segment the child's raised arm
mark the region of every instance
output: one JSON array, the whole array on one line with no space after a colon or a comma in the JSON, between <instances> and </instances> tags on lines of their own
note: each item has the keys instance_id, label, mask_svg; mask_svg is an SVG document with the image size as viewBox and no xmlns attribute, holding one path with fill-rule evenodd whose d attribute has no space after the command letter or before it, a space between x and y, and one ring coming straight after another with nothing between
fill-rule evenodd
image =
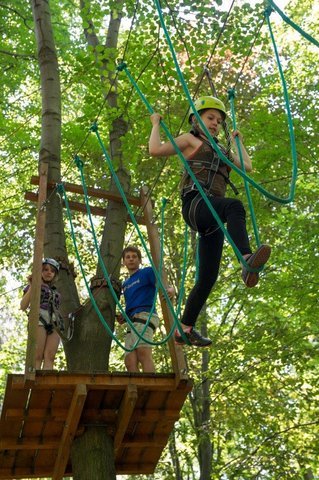
<instances>
[{"instance_id":1,"label":"child's raised arm","mask_svg":"<svg viewBox=\"0 0 319 480\"><path fill-rule=\"evenodd\" d=\"M172 143L168 142L162 143L160 137L160 125L161 115L157 113L153 113L150 118L152 125L153 125L149 140L149 151L150 155L155 157L160 156L168 156L175 155L176 151ZM174 139L179 149L185 154L187 148L191 149L195 148L195 143L192 139L192 135L188 133L181 135Z\"/></svg>"}]
</instances>

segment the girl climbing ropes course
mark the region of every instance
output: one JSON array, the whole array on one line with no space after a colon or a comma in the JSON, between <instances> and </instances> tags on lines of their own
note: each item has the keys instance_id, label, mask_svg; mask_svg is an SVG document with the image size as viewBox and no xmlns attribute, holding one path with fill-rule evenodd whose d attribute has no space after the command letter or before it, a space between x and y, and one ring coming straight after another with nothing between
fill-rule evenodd
<instances>
[{"instance_id":1,"label":"girl climbing ropes course","mask_svg":"<svg viewBox=\"0 0 319 480\"><path fill-rule=\"evenodd\" d=\"M248 265L250 270L242 266L242 278L247 287L254 287L259 281L258 270L268 261L271 251L270 246L262 244L253 254L250 246L246 226L246 216L244 208L240 200L225 197L226 187L230 184L234 189L229 179L230 168L224 164L208 140L195 116L194 111L190 108L188 118L191 128L190 132L181 135L174 140L207 196L211 205L223 223L226 223L229 234ZM197 318L217 279L220 265L224 239L224 235L190 176L185 171L181 183L182 213L187 224L199 234L199 268L197 280L187 300L184 312L181 318L182 327L185 337L190 344L201 347L206 347L212 343L210 339L204 337L194 328ZM199 97L195 102L194 106L204 124L217 143L217 136L226 117L226 107L218 98L210 96ZM153 113L150 118L153 125L149 141L149 153L153 156L170 156L176 154L176 150L171 142L162 143L160 136L160 126L161 116L157 113ZM234 139L237 137L245 168L248 172L252 170L252 162L242 142L242 134L236 129L231 137L236 152L230 152L229 157L236 167L241 168L238 146ZM186 343L182 335L176 329L175 334L175 342L181 345ZM217 144L225 156L227 151L219 144Z\"/></svg>"}]
</instances>

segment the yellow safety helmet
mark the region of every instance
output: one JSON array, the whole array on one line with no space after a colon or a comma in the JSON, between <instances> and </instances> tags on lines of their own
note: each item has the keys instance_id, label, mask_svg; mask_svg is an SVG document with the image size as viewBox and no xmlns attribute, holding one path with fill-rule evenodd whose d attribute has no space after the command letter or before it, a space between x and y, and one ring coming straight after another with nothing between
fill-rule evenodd
<instances>
[{"instance_id":1,"label":"yellow safety helmet","mask_svg":"<svg viewBox=\"0 0 319 480\"><path fill-rule=\"evenodd\" d=\"M196 111L199 112L202 110L207 109L216 109L218 110L222 113L224 121L226 117L226 108L223 102L217 98L212 96L203 96L194 101L194 106ZM194 113L194 111L192 107L189 108L188 117L188 122L191 123L191 117Z\"/></svg>"}]
</instances>

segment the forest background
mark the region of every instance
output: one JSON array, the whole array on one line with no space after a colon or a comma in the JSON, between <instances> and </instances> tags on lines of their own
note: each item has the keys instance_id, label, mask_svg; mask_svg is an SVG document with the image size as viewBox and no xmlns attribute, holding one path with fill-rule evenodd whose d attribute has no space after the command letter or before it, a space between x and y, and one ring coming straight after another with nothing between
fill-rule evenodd
<instances>
[{"instance_id":1,"label":"forest background","mask_svg":"<svg viewBox=\"0 0 319 480\"><path fill-rule=\"evenodd\" d=\"M194 387L155 473L149 479L230 479L309 479L319 477L318 400L318 273L318 208L318 49L272 13L273 26L288 88L294 125L299 165L296 195L293 203L282 206L251 190L262 242L271 244L274 251L257 289L247 290L241 282L239 265L230 246L226 242L219 279L201 316L214 347L203 353L195 349L186 350L190 376L194 379ZM162 114L173 135L188 129L184 119L188 105L163 34L153 2L68 1L50 2L53 31L59 66L62 101L61 181L80 183L78 171L74 163L75 152L84 160L87 185L109 189L110 174L106 167L102 152L90 127L96 119L107 145L118 118L125 124L121 140L121 157L113 157L115 168L128 173L131 195L138 195L142 184L150 188L158 223L162 198L168 199L165 215L165 262L171 282L179 293L183 259L184 225L181 217L178 185L182 168L178 158L167 160L149 158L147 147L150 126L149 115L123 72L116 74L116 61L123 59L152 106ZM176 0L161 3L180 66L193 96L212 94L202 68L208 63L218 95L228 105L227 90L235 86L237 121L253 160L253 179L277 196L288 197L292 165L289 135L281 85L267 28L263 19L265 4L236 2L231 5L218 2ZM1 35L0 59L2 74L0 132L0 218L0 262L2 271L0 286L1 397L3 397L7 372L24 372L27 320L18 308L23 286L30 271L33 250L36 208L23 197L30 188L30 177L37 174L41 132L41 96L36 42L31 5L21 0L12 4L0 3ZM304 0L287 3L284 11L308 33L318 38L319 1ZM96 274L97 257L87 218L74 212L75 228L87 276ZM76 262L73 246L65 218L65 232L68 255L78 273L76 284L82 304L88 296ZM121 24L118 43L115 48L106 47L110 12ZM108 370L124 370L122 351L113 343L108 363ZM186 291L191 287L195 275L194 241L192 237L189 252ZM166 346L154 350L159 370L168 370ZM124 244L140 242L129 223L124 236ZM241 177L232 174L242 199L246 203ZM109 100L116 75L116 104L112 107ZM105 220L95 217L96 230L102 235ZM61 346L57 368L67 368ZM119 269L121 244L113 262ZM116 327L120 339L124 333Z\"/></svg>"}]
</instances>

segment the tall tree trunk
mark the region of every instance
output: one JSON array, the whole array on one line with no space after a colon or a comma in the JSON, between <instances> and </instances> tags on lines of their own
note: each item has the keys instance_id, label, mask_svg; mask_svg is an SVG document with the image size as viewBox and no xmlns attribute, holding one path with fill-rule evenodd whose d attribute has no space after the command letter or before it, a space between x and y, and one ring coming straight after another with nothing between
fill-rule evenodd
<instances>
[{"instance_id":1,"label":"tall tree trunk","mask_svg":"<svg viewBox=\"0 0 319 480\"><path fill-rule=\"evenodd\" d=\"M90 303L80 312L79 318L82 328L76 332L76 342L66 347L69 371L78 370L93 372L107 372L111 345L111 338L103 327L95 311ZM114 480L115 476L113 438L108 435L105 428L87 428L83 435L79 437L74 441L71 454L74 476L74 480L85 480L90 477L99 480ZM100 250L108 272L116 281L119 275L121 254L123 246L126 224L127 212L123 204L109 201L107 208L106 215ZM123 167L121 136L127 132L127 124L119 117L113 121L110 133L110 156L113 163L118 166L118 175L125 192L129 192L130 176ZM103 288L98 291L96 298L97 303L112 332L114 328L115 302L108 288ZM111 14L106 43L104 47L112 52L116 49L121 18L122 2L117 2L118 11L116 15ZM114 84L114 73L110 72L107 63L114 60L110 54L109 60L102 63L100 74L104 89L108 79L109 85L113 84L112 90L105 94L109 107L117 108L116 82ZM86 37L89 45L94 48L100 43L95 33L94 24L90 16L89 1L81 0L80 5L83 13L90 28L85 31ZM101 267L97 264L96 279L102 281L104 276ZM117 191L115 184L111 181L110 190ZM94 49L97 60L98 55Z\"/></svg>"},{"instance_id":2,"label":"tall tree trunk","mask_svg":"<svg viewBox=\"0 0 319 480\"><path fill-rule=\"evenodd\" d=\"M58 62L51 22L51 16L49 2L44 0L32 0L31 4L33 13L41 85L42 107L41 139L39 157L39 162L49 162L49 182L58 183L61 179L61 94ZM62 312L70 312L79 307L79 300L73 276L69 270L64 230L62 206L59 197L55 191L48 190L48 201L46 205L46 231L44 249L45 256L53 257L62 261L63 267L59 276L59 286L63 292L63 301Z\"/></svg>"},{"instance_id":3,"label":"tall tree trunk","mask_svg":"<svg viewBox=\"0 0 319 480\"><path fill-rule=\"evenodd\" d=\"M210 394L209 396L210 380L206 375L209 368L209 351L203 351L202 354L201 383L194 388L190 395L190 397L193 413L195 430L198 441L198 454L200 470L200 480L204 480L211 478L212 462L212 442L210 436L210 422L211 418L210 405ZM205 336L207 336L207 321L206 304L201 311L202 326L201 324L201 333Z\"/></svg>"},{"instance_id":4,"label":"tall tree trunk","mask_svg":"<svg viewBox=\"0 0 319 480\"><path fill-rule=\"evenodd\" d=\"M107 372L111 342L111 338L102 326L95 311L89 302L85 308L79 309L79 299L74 280L68 262L65 239L62 208L59 198L54 191L48 192L49 200L47 208L45 255L61 259L64 267L58 283L63 293L63 313L78 310L73 338L65 347L68 369L70 373L77 371L90 372ZM49 162L49 181L56 183L61 181L60 151L61 147L61 96L58 63L51 23L50 9L48 0L31 0L34 19L41 79L42 97L42 130L39 162ZM75 480L93 478L97 480L115 480L115 472L113 439L107 433L105 428L87 428L85 432L75 440L72 446L71 456ZM107 209L107 214L101 248L102 255L109 271L118 276L120 266L118 261L122 248L126 223L126 212L124 206L110 202ZM115 303L108 289L102 287L96 299L102 314L113 330ZM113 125L111 148L112 157L121 160L121 146L120 137L126 130L126 124L119 118ZM110 46L116 45L117 41L120 17L111 18L108 39ZM120 167L121 179L127 191L129 187L129 175ZM109 100L114 104L116 97L113 93ZM97 267L97 275L101 272Z\"/></svg>"}]
</instances>

